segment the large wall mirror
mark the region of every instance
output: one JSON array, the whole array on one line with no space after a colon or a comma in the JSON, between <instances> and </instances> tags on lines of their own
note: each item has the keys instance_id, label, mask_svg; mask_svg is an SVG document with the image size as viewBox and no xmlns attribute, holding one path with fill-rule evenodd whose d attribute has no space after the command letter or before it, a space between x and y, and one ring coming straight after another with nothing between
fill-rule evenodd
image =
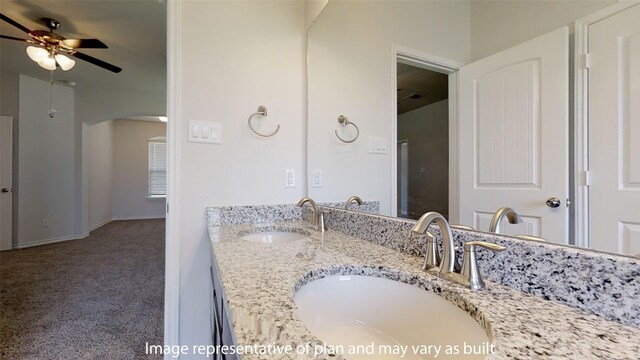
<instances>
[{"instance_id":1,"label":"large wall mirror","mask_svg":"<svg viewBox=\"0 0 640 360\"><path fill-rule=\"evenodd\" d=\"M574 118L573 22L610 5L610 1L547 2L383 1L329 1L308 32L308 194L317 201L329 203L343 202L353 194L367 201L379 201L381 215L416 218L428 211L439 211L452 222L487 232L494 213L501 207L513 208L523 221L513 225L505 221L500 232L509 235L521 234L540 237L555 243L585 246L584 234L593 233L588 244L591 248L632 255L640 253L640 216L611 215L606 228L614 234L609 239L576 219L573 201L581 181L575 161L582 161L573 151L576 146ZM601 26L603 52L611 52L606 35L628 39L628 46L622 56L633 81L636 39L632 30L615 28L623 20L611 18L611 29ZM631 150L637 140L632 136L622 142L622 153L611 154L610 162L627 164L628 190L634 190L634 175L638 160ZM630 100L624 105L633 107L633 83L626 94L624 88L618 96ZM606 209L617 206L612 202L599 201L598 211L613 214ZM630 117L620 126L633 127L639 119ZM609 196L637 196L634 191ZM627 6L626 12L637 11L640 6ZM592 143L591 150L608 147Z\"/></svg>"}]
</instances>

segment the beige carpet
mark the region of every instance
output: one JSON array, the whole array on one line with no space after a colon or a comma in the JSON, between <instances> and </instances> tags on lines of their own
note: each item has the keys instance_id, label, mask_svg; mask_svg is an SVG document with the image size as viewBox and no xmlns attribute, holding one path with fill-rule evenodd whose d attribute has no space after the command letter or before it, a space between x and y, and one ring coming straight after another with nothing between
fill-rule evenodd
<instances>
[{"instance_id":1,"label":"beige carpet","mask_svg":"<svg viewBox=\"0 0 640 360\"><path fill-rule=\"evenodd\" d=\"M0 359L151 359L155 357L145 355L145 344L163 344L164 244L164 220L136 220L132 221L115 221L95 230L85 239L23 249L0 252Z\"/></svg>"}]
</instances>

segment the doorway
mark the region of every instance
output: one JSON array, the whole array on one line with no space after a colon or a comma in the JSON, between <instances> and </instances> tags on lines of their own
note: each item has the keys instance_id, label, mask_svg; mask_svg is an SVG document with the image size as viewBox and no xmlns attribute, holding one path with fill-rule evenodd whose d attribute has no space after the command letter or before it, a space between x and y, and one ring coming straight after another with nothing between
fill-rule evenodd
<instances>
[{"instance_id":1,"label":"doorway","mask_svg":"<svg viewBox=\"0 0 640 360\"><path fill-rule=\"evenodd\" d=\"M408 64L398 61L396 65L397 92L396 109L397 116L396 131L396 140L398 144L397 174L397 216L405 218L417 219L426 212L435 211L449 219L449 76L444 73Z\"/></svg>"},{"instance_id":2,"label":"doorway","mask_svg":"<svg viewBox=\"0 0 640 360\"><path fill-rule=\"evenodd\" d=\"M6 116L0 116L0 209L0 250L9 250L12 246L12 199L13 165L13 118Z\"/></svg>"}]
</instances>

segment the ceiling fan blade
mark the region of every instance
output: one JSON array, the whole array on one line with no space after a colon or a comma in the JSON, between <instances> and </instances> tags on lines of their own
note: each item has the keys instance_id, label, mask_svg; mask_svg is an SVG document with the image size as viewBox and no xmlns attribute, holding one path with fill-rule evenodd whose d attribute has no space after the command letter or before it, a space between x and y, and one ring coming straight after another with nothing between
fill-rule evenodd
<instances>
[{"instance_id":1,"label":"ceiling fan blade","mask_svg":"<svg viewBox=\"0 0 640 360\"><path fill-rule=\"evenodd\" d=\"M0 14L0 19L1 19L6 22L21 30L26 33L30 33L32 31L30 30L24 26L13 20L1 13Z\"/></svg>"},{"instance_id":2,"label":"ceiling fan blade","mask_svg":"<svg viewBox=\"0 0 640 360\"><path fill-rule=\"evenodd\" d=\"M108 49L108 46L101 41L97 39L65 39L62 41L65 45L74 49L83 48Z\"/></svg>"},{"instance_id":3,"label":"ceiling fan blade","mask_svg":"<svg viewBox=\"0 0 640 360\"><path fill-rule=\"evenodd\" d=\"M20 41L24 42L28 42L26 41L28 40L24 39L10 36L0 35L0 38L4 39Z\"/></svg>"},{"instance_id":4,"label":"ceiling fan blade","mask_svg":"<svg viewBox=\"0 0 640 360\"><path fill-rule=\"evenodd\" d=\"M75 53L71 53L71 55L77 58L85 61L113 72L118 73L122 71L122 69L116 66L103 61L88 55L84 54L85 53L73 52Z\"/></svg>"}]
</instances>

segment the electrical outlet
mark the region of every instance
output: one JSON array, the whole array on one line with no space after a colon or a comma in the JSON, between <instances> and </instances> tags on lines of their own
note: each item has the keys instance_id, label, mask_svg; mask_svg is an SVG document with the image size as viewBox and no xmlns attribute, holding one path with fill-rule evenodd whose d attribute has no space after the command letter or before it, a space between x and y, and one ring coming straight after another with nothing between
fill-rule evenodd
<instances>
[{"instance_id":1,"label":"electrical outlet","mask_svg":"<svg viewBox=\"0 0 640 360\"><path fill-rule=\"evenodd\" d=\"M322 170L320 169L313 169L312 174L312 187L317 188L321 188L322 186Z\"/></svg>"},{"instance_id":2,"label":"electrical outlet","mask_svg":"<svg viewBox=\"0 0 640 360\"><path fill-rule=\"evenodd\" d=\"M45 228L49 226L49 219L47 218L43 219L42 220L42 227Z\"/></svg>"},{"instance_id":3,"label":"electrical outlet","mask_svg":"<svg viewBox=\"0 0 640 360\"><path fill-rule=\"evenodd\" d=\"M285 174L285 187L287 188L291 188L295 187L295 170L293 169L286 169Z\"/></svg>"}]
</instances>

